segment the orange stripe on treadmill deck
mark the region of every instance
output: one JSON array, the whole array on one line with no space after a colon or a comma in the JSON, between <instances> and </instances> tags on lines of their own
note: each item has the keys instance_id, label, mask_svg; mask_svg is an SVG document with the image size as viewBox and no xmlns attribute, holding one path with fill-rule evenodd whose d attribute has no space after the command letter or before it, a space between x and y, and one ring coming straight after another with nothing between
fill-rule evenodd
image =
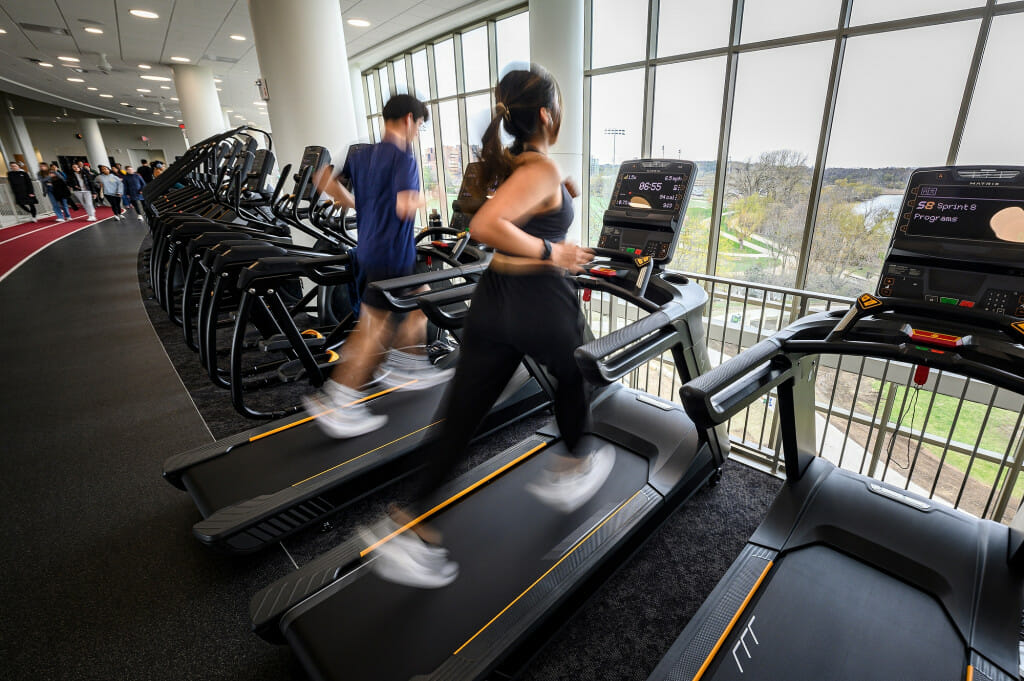
<instances>
[{"instance_id":1,"label":"orange stripe on treadmill deck","mask_svg":"<svg viewBox=\"0 0 1024 681\"><path fill-rule=\"evenodd\" d=\"M435 513L450 505L524 460L546 446L548 442L543 442L505 465L442 502L368 547L360 552L360 557L364 557L372 551L408 529L412 528Z\"/></svg>"},{"instance_id":2,"label":"orange stripe on treadmill deck","mask_svg":"<svg viewBox=\"0 0 1024 681\"><path fill-rule=\"evenodd\" d=\"M328 409L324 411L260 434L254 436L249 438L248 442L253 442L290 429L334 411L334 409ZM401 389L415 383L419 379L415 379L402 384L364 397L346 404L342 407L349 407L384 395Z\"/></svg>"},{"instance_id":3,"label":"orange stripe on treadmill deck","mask_svg":"<svg viewBox=\"0 0 1024 681\"><path fill-rule=\"evenodd\" d=\"M759 577L723 632L713 648L696 674L691 681L699 681L708 668L727 637L739 619L741 615L773 565L773 561L769 561Z\"/></svg>"},{"instance_id":4,"label":"orange stripe on treadmill deck","mask_svg":"<svg viewBox=\"0 0 1024 681\"><path fill-rule=\"evenodd\" d=\"M966 677L965 681L973 681L974 674L974 670L972 665L968 665L966 671Z\"/></svg>"},{"instance_id":5,"label":"orange stripe on treadmill deck","mask_svg":"<svg viewBox=\"0 0 1024 681\"><path fill-rule=\"evenodd\" d=\"M635 498L643 490L638 490L634 495L620 505L605 519L585 536L570 550L505 607L486 624L457 649L453 652L453 656L459 653L517 602L579 548L594 534Z\"/></svg>"}]
</instances>

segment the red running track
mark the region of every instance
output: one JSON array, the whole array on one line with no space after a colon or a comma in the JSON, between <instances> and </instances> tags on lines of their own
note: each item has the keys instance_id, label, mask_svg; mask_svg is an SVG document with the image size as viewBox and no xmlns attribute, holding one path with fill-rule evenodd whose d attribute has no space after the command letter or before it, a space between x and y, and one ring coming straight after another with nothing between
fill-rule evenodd
<instances>
[{"instance_id":1,"label":"red running track","mask_svg":"<svg viewBox=\"0 0 1024 681\"><path fill-rule=\"evenodd\" d=\"M0 282L30 258L51 244L61 239L104 219L112 217L112 210L107 206L98 206L96 210L96 222L87 222L85 214L73 215L71 220L61 223L56 221L54 217L41 219L37 222L27 222L0 230ZM125 218L133 221L137 221L134 211L129 211ZM138 220L141 230L145 222Z\"/></svg>"}]
</instances>

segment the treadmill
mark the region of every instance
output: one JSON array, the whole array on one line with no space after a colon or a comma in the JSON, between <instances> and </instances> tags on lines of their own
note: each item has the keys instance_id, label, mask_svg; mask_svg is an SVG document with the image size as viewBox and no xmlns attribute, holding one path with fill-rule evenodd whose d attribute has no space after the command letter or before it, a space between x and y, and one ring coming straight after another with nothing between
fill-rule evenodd
<instances>
[{"instance_id":1,"label":"treadmill","mask_svg":"<svg viewBox=\"0 0 1024 681\"><path fill-rule=\"evenodd\" d=\"M924 373L936 368L1024 394L1024 167L946 167L920 169L912 173L875 294L863 294L849 311L819 313L800 320L682 388L683 402L694 420L709 427L724 421L776 387L787 480L747 545L652 674L649 681L776 679L1007 681L1019 679L1018 643L1024 594L1024 533L989 520L979 519L899 487L838 468L815 455L814 366L818 354L879 357L918 366L918 384L925 383Z\"/></svg>"},{"instance_id":2,"label":"treadmill","mask_svg":"<svg viewBox=\"0 0 1024 681\"><path fill-rule=\"evenodd\" d=\"M567 450L552 424L461 477L439 493L425 519L443 532L445 546L460 565L460 577L445 588L424 590L383 581L374 572L375 551L357 539L350 540L255 595L249 608L255 631L269 641L287 641L312 678L386 681L412 679L476 679L513 672L592 589L626 558L664 517L706 483L717 481L727 445L719 430L699 430L678 405L618 381L668 351L681 375L690 378L709 367L701 317L708 296L698 284L663 268L674 254L696 168L690 161L644 160L622 163L600 237L599 261L573 279L586 300L597 290L641 309L639 320L578 348L575 355L587 380L596 386L590 427L582 446L611 443L617 458L609 478L593 498L571 514L556 512L523 489L540 474L551 457Z\"/></svg>"},{"instance_id":3,"label":"treadmill","mask_svg":"<svg viewBox=\"0 0 1024 681\"><path fill-rule=\"evenodd\" d=\"M440 422L435 415L443 403L447 383L428 390L379 389L366 399L370 411L389 415L385 428L341 441L325 435L314 421L321 415L299 413L172 456L165 461L162 474L169 483L189 493L204 518L193 526L193 534L203 543L229 553L251 553L262 550L315 523L421 465L425 446L438 435ZM420 303L432 324L448 331L457 339L468 301L488 259L481 257L474 264L437 269L389 281L392 288L430 286L435 290L411 296L416 302L396 301L393 309L400 312ZM477 432L479 438L548 406L554 395L552 380L543 368L526 358ZM453 264L469 241L465 236L457 242L433 242L417 247L436 268L443 263ZM270 259L255 263L245 274L259 274L262 263L288 274L294 269L293 259ZM456 347L435 362L441 369L455 364L459 353ZM427 228L422 235L455 231L444 228ZM309 260L310 269L329 260Z\"/></svg>"}]
</instances>

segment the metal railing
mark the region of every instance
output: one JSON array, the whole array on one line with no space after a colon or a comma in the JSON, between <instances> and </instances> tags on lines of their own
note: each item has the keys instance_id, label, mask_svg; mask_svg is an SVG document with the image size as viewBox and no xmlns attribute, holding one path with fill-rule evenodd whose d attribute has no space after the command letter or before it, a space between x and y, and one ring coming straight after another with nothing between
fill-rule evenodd
<instances>
[{"instance_id":1,"label":"metal railing","mask_svg":"<svg viewBox=\"0 0 1024 681\"><path fill-rule=\"evenodd\" d=\"M1024 459L1024 397L974 379L934 370L921 388L913 383L914 365L889 360L825 355L817 362L816 385L817 454L846 469L872 476L977 516L1009 524L1024 494L1021 466ZM705 337L712 365L718 364L807 314L850 306L852 298L711 276L686 274L705 288L710 296L704 313ZM783 470L775 392L771 393L728 422L733 457L780 476ZM668 352L624 377L622 383L677 402L680 380ZM639 318L643 312L596 290L583 308L595 334L603 335Z\"/></svg>"},{"instance_id":2,"label":"metal railing","mask_svg":"<svg viewBox=\"0 0 1024 681\"><path fill-rule=\"evenodd\" d=\"M6 177L1 177L0 182L0 228L4 228L29 221L31 216L15 204L14 196ZM38 217L49 217L55 214L49 201L43 194L41 183L34 179L33 183L38 202L36 208Z\"/></svg>"}]
</instances>

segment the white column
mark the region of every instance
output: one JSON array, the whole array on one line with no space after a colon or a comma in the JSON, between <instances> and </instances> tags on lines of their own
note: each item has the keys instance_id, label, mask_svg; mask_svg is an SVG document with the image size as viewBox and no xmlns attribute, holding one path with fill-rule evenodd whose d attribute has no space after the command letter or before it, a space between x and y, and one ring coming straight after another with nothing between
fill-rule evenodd
<instances>
[{"instance_id":1,"label":"white column","mask_svg":"<svg viewBox=\"0 0 1024 681\"><path fill-rule=\"evenodd\" d=\"M530 41L530 60L546 68L558 82L562 94L563 106L562 119L558 141L551 149L550 155L558 164L563 173L581 183L583 175L583 132L584 0L529 0ZM585 198L581 205L577 205L574 222L568 235L571 239L579 241L581 234L581 216L587 205Z\"/></svg>"},{"instance_id":2,"label":"white column","mask_svg":"<svg viewBox=\"0 0 1024 681\"><path fill-rule=\"evenodd\" d=\"M23 118L13 113L11 99L6 99L7 110L10 115L11 128L14 134L15 149L12 152L16 154L20 151L23 156L25 161L31 166L33 172L38 171L39 160L34 146L32 142Z\"/></svg>"},{"instance_id":3,"label":"white column","mask_svg":"<svg viewBox=\"0 0 1024 681\"><path fill-rule=\"evenodd\" d=\"M188 138L195 144L210 136L223 132L224 121L212 71L209 67L192 65L176 64L172 68L176 91L180 101L182 116Z\"/></svg>"},{"instance_id":4,"label":"white column","mask_svg":"<svg viewBox=\"0 0 1024 681\"><path fill-rule=\"evenodd\" d=\"M340 4L337 0L304 0L300 2L283 2L279 0L249 0L249 12L260 70L269 95L268 112L274 136L274 146L279 166L298 163L306 145L324 145L339 162L343 161L348 145L365 136L357 133Z\"/></svg>"},{"instance_id":5,"label":"white column","mask_svg":"<svg viewBox=\"0 0 1024 681\"><path fill-rule=\"evenodd\" d=\"M358 139L366 141L371 141L371 137L367 125L364 89L363 85L364 81L358 68L353 66L349 70L351 88L356 135Z\"/></svg>"},{"instance_id":6,"label":"white column","mask_svg":"<svg viewBox=\"0 0 1024 681\"><path fill-rule=\"evenodd\" d=\"M98 170L99 165L110 165L109 156L107 151L99 128L97 119L91 118L81 118L79 122L84 140L86 144L87 156L90 164L93 168Z\"/></svg>"},{"instance_id":7,"label":"white column","mask_svg":"<svg viewBox=\"0 0 1024 681\"><path fill-rule=\"evenodd\" d=\"M231 129L235 127L231 121L231 117L229 113L224 109L222 109L224 131Z\"/></svg>"}]
</instances>

